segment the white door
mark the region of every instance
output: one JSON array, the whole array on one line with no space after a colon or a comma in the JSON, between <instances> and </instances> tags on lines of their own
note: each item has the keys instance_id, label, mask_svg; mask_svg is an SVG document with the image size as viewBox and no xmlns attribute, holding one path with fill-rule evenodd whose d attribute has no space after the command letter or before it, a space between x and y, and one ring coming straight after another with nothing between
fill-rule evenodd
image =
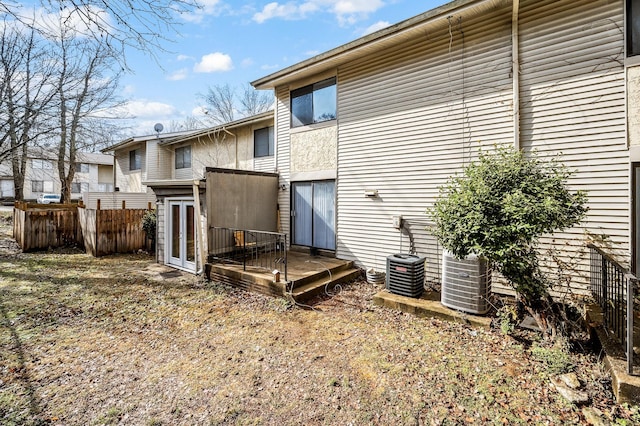
<instances>
[{"instance_id":1,"label":"white door","mask_svg":"<svg viewBox=\"0 0 640 426\"><path fill-rule=\"evenodd\" d=\"M168 210L167 231L167 243L168 263L173 266L193 272L196 272L196 250L194 204L193 201L169 201Z\"/></svg>"}]
</instances>

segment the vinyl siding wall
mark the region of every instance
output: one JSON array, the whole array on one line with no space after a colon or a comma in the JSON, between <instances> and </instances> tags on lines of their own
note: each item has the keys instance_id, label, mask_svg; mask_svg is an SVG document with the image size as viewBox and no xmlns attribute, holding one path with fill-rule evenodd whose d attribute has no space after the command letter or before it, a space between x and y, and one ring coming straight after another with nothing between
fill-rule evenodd
<instances>
[{"instance_id":1,"label":"vinyl siding wall","mask_svg":"<svg viewBox=\"0 0 640 426\"><path fill-rule=\"evenodd\" d=\"M142 181L146 180L146 153L145 144L139 144L126 149L120 150L115 153L115 186L119 188L120 191L127 192L145 192L147 187L142 185ZM141 166L140 170L129 170L129 152L135 149L140 149L142 154Z\"/></svg>"},{"instance_id":2,"label":"vinyl siding wall","mask_svg":"<svg viewBox=\"0 0 640 426\"><path fill-rule=\"evenodd\" d=\"M607 236L623 260L629 261L630 236L629 221L629 154L625 137L625 91L623 45L623 1L577 1L529 0L522 3L520 19L521 81L521 145L525 151L536 150L541 157L553 157L561 153L561 161L576 173L570 180L571 189L588 191L589 214L582 225L542 240L543 246L547 247L553 243L559 248L565 247L564 261L578 253L582 274L570 284L579 293L586 292L588 279L588 258L582 252L586 231Z\"/></svg>"},{"instance_id":3,"label":"vinyl siding wall","mask_svg":"<svg viewBox=\"0 0 640 426\"><path fill-rule=\"evenodd\" d=\"M384 270L387 256L415 249L419 255L427 257L427 280L440 281L441 248L427 230L430 220L426 212L438 195L438 187L476 157L480 146L490 149L495 144L512 144L511 11L510 6L475 19L458 21L457 17L452 17L451 26L445 17L439 30L341 67L338 76L339 131L337 201L338 205L337 242L337 257L354 260L363 267ZM392 226L393 215L403 215L406 230L402 233ZM364 197L365 190L378 190L378 197Z\"/></svg>"},{"instance_id":4,"label":"vinyl siding wall","mask_svg":"<svg viewBox=\"0 0 640 426\"><path fill-rule=\"evenodd\" d=\"M477 157L479 147L488 151L496 144L514 144L511 24L511 4L506 4L474 18L442 18L441 28L400 43L394 48L372 53L338 68L338 108L337 257L356 261L361 266L384 270L387 255L414 250L427 258L427 280L440 281L441 248L429 231L430 220L427 212L438 196L438 188ZM609 236L624 258L629 259L629 157L626 145L623 52L623 3L618 1L522 0L519 22L520 49L521 147L527 152L535 149L543 158L562 153L561 161L577 172L570 180L571 188L588 190L590 211L584 225L542 240L544 246L553 243L564 251L563 260L577 255L584 272L589 262L583 247L585 230ZM284 181L289 180L289 93L286 87L277 88L278 168ZM588 276L582 273L569 284L580 294L587 293ZM406 229L401 232L392 226L393 215L403 215ZM280 193L280 209L289 212L289 191ZM289 233L289 215L282 214L283 229ZM365 197L364 190L378 190L378 197ZM505 292L498 279L497 289Z\"/></svg>"},{"instance_id":5,"label":"vinyl siding wall","mask_svg":"<svg viewBox=\"0 0 640 426\"><path fill-rule=\"evenodd\" d=\"M276 104L274 132L275 144L275 148L277 151L277 163L276 167L280 177L280 184L285 184L285 190L280 190L278 199L279 213L279 231L285 233L289 236L288 243L291 244L291 233L290 198L291 194L290 175L290 124L289 87L280 87L276 89Z\"/></svg>"}]
</instances>

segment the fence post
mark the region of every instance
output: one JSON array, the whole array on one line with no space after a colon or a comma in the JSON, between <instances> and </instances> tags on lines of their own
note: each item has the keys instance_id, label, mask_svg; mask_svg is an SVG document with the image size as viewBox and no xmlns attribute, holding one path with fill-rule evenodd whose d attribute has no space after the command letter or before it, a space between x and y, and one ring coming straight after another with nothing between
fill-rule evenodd
<instances>
[{"instance_id":1,"label":"fence post","mask_svg":"<svg viewBox=\"0 0 640 426\"><path fill-rule=\"evenodd\" d=\"M122 200L122 209L125 210L126 208L126 201L124 200Z\"/></svg>"},{"instance_id":2,"label":"fence post","mask_svg":"<svg viewBox=\"0 0 640 426\"><path fill-rule=\"evenodd\" d=\"M600 255L601 259L602 289L602 300L601 305L606 307L603 313L608 319L608 313L607 315L609 305L607 304L608 298L608 284L607 265L606 258L602 255Z\"/></svg>"},{"instance_id":3,"label":"fence post","mask_svg":"<svg viewBox=\"0 0 640 426\"><path fill-rule=\"evenodd\" d=\"M101 199L97 199L96 205L97 203L96 209L98 212L101 208Z\"/></svg>"},{"instance_id":4,"label":"fence post","mask_svg":"<svg viewBox=\"0 0 640 426\"><path fill-rule=\"evenodd\" d=\"M244 230L242 230L243 242L243 271L246 271L246 259L247 255L246 250L246 231Z\"/></svg>"},{"instance_id":5,"label":"fence post","mask_svg":"<svg viewBox=\"0 0 640 426\"><path fill-rule=\"evenodd\" d=\"M633 372L633 365L634 357L633 344L634 314L633 310L634 300L634 291L636 282L635 279L629 278L627 280L627 322L626 326L627 330L626 337L627 345L626 349L627 355L627 373L631 375Z\"/></svg>"}]
</instances>

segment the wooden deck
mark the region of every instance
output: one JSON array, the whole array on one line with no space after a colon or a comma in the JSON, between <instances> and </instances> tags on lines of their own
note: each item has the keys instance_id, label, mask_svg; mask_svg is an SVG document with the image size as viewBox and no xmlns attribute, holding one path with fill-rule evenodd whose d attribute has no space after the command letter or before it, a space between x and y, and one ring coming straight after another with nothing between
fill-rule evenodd
<instances>
[{"instance_id":1,"label":"wooden deck","mask_svg":"<svg viewBox=\"0 0 640 426\"><path fill-rule=\"evenodd\" d=\"M361 275L361 271L353 266L353 262L329 257L311 255L293 251L288 251L287 256L287 282L285 282L284 265L279 265L280 277L280 282L276 282L272 271L261 268L247 266L245 271L242 264L222 263L208 263L205 267L205 273L208 279L222 282L229 285L251 291L278 297L292 297L297 301L306 300L334 287L340 283L356 279Z\"/></svg>"}]
</instances>

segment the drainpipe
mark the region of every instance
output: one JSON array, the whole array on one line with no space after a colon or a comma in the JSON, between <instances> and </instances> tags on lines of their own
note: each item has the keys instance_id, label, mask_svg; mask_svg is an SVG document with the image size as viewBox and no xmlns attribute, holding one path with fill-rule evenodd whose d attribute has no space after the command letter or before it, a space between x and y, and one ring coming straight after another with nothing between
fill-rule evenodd
<instances>
[{"instance_id":1,"label":"drainpipe","mask_svg":"<svg viewBox=\"0 0 640 426\"><path fill-rule=\"evenodd\" d=\"M228 131L226 128L222 128L223 131L228 134L234 137L235 145L235 168L236 170L239 169L238 150L238 143L237 136L234 134Z\"/></svg>"},{"instance_id":2,"label":"drainpipe","mask_svg":"<svg viewBox=\"0 0 640 426\"><path fill-rule=\"evenodd\" d=\"M514 146L515 150L520 150L520 99L519 92L520 88L519 81L519 22L519 0L513 0L512 7L512 70L513 92L513 124Z\"/></svg>"},{"instance_id":3,"label":"drainpipe","mask_svg":"<svg viewBox=\"0 0 640 426\"><path fill-rule=\"evenodd\" d=\"M194 179L193 184L193 190L195 213L196 214L195 221L196 230L197 238L199 249L198 251L200 263L200 269L198 269L196 264L197 274L200 275L204 270L204 265L206 261L205 256L204 238L203 238L201 218L201 212L199 190L199 181Z\"/></svg>"}]
</instances>

